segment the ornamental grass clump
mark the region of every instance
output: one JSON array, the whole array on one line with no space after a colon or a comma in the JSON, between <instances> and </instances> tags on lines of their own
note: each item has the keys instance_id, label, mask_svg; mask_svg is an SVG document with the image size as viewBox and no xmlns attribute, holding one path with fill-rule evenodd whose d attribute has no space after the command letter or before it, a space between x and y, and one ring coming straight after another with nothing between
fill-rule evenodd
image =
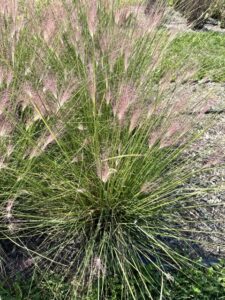
<instances>
[{"instance_id":1,"label":"ornamental grass clump","mask_svg":"<svg viewBox=\"0 0 225 300\"><path fill-rule=\"evenodd\" d=\"M135 13L120 11L109 1L50 1L46 4L25 3L14 1L5 1L0 12L1 33L0 60L0 167L1 243L6 255L2 263L5 269L1 276L6 279L15 277L15 268L26 279L26 274L35 270L39 275L39 282L44 282L49 271L60 276L61 284L66 282L69 286L63 299L86 299L96 292L96 299L111 299L115 281L118 285L117 297L121 299L153 299L154 294L162 294L161 283L172 278L171 272L192 264L185 250L192 245L192 234L196 225L206 220L191 218L196 209L202 206L201 194L206 192L200 188L190 190L185 185L193 175L192 161L183 155L184 151L201 135L204 129L197 132L193 129L202 117L207 101L203 99L196 101L175 100L170 87L170 75L157 82L156 70L172 38L161 26L164 15L162 11L155 11L145 27L135 26ZM10 246L17 253L16 258L9 251ZM53 296L57 299L56 291L52 290Z\"/></svg>"}]
</instances>

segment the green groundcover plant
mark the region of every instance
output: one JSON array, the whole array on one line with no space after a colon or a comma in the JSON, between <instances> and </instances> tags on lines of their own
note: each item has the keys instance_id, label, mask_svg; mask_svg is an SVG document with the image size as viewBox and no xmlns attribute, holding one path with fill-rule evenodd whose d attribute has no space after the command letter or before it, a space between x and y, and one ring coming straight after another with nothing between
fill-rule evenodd
<instances>
[{"instance_id":1,"label":"green groundcover plant","mask_svg":"<svg viewBox=\"0 0 225 300\"><path fill-rule=\"evenodd\" d=\"M184 155L188 148L206 129L194 130L196 124L202 120L211 103L203 99L186 99L185 94L175 100L169 84L172 74L168 73L156 84L155 73L173 37L161 27L165 12L162 6L154 9L147 23L136 26L136 16L125 9L117 10L113 2L74 0L37 2L11 1L0 1L0 102L0 194L1 216L0 234L1 242L1 275L4 289L9 289L8 278L14 281L18 274L26 281L35 270L39 275L39 284L48 284L53 299L88 299L94 295L96 299L113 299L116 290L116 299L162 299L164 280L171 280L171 273L193 266L188 250L195 241L197 229L200 224L214 221L199 217L194 213L207 204L201 200L202 195L220 188L188 188L187 182L199 173L210 169L210 162L201 170L193 170L191 158ZM52 272L57 278L57 284L46 279ZM179 79L185 75L190 66L184 66Z\"/></svg>"},{"instance_id":2,"label":"green groundcover plant","mask_svg":"<svg viewBox=\"0 0 225 300\"><path fill-rule=\"evenodd\" d=\"M185 272L175 272L169 281L164 281L163 294L163 298L168 300L185 299L196 299L200 300L219 299L224 299L225 279L225 271L224 260L207 267L202 265L198 267L193 266ZM64 299L69 287L69 283L63 283L58 275L54 274L49 274L45 278L45 280L40 281L38 276L34 274L31 278L25 281L17 276L15 283L11 283L10 289L7 289L2 283L0 286L0 292L3 299L8 300L14 300L12 299L23 300L33 299L40 300L46 300L54 298L59 299ZM112 286L110 299L120 299L120 292L121 288L119 279L112 279ZM93 300L97 299L97 286L86 299ZM157 295L157 291L153 290L153 295ZM201 264L201 261L197 262Z\"/></svg>"},{"instance_id":3,"label":"green groundcover plant","mask_svg":"<svg viewBox=\"0 0 225 300\"><path fill-rule=\"evenodd\" d=\"M225 82L225 58L223 50L225 46L225 40L224 36L219 33L211 32L187 32L182 35L178 36L171 44L169 49L164 57L158 76L160 78L165 71L169 69L180 69L185 61L186 65L193 64L197 64L198 68L197 72L193 76L193 80L198 80L202 79L206 77L215 82Z\"/></svg>"}]
</instances>

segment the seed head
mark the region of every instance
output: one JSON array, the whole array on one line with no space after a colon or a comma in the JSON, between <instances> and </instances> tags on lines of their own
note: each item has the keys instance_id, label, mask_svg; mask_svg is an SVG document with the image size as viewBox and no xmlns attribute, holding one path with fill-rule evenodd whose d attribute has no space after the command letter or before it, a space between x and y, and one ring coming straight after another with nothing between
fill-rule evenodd
<instances>
[{"instance_id":1,"label":"seed head","mask_svg":"<svg viewBox=\"0 0 225 300\"><path fill-rule=\"evenodd\" d=\"M6 78L6 84L8 88L11 83L13 79L13 73L10 69L7 73Z\"/></svg>"},{"instance_id":2,"label":"seed head","mask_svg":"<svg viewBox=\"0 0 225 300\"><path fill-rule=\"evenodd\" d=\"M14 205L14 200L11 199L7 201L6 210L7 213L11 213L13 205Z\"/></svg>"},{"instance_id":3,"label":"seed head","mask_svg":"<svg viewBox=\"0 0 225 300\"><path fill-rule=\"evenodd\" d=\"M43 81L44 86L43 90L44 92L48 91L52 93L55 98L57 97L57 79L52 75L48 75Z\"/></svg>"},{"instance_id":4,"label":"seed head","mask_svg":"<svg viewBox=\"0 0 225 300\"><path fill-rule=\"evenodd\" d=\"M16 0L0 0L0 13L8 17L12 17L14 22L16 18L18 10L18 1Z\"/></svg>"},{"instance_id":5,"label":"seed head","mask_svg":"<svg viewBox=\"0 0 225 300\"><path fill-rule=\"evenodd\" d=\"M91 275L99 275L101 273L103 275L105 275L106 271L106 268L103 263L101 258L97 257L96 256L93 260L92 268L93 268L92 270L93 274Z\"/></svg>"},{"instance_id":6,"label":"seed head","mask_svg":"<svg viewBox=\"0 0 225 300\"><path fill-rule=\"evenodd\" d=\"M24 260L20 263L19 268L20 271L24 271L26 269L30 267L34 264L34 259L32 258L28 258Z\"/></svg>"},{"instance_id":7,"label":"seed head","mask_svg":"<svg viewBox=\"0 0 225 300\"><path fill-rule=\"evenodd\" d=\"M87 18L88 28L91 35L93 37L96 31L97 25L97 13L98 9L97 2L96 0L92 0L88 6Z\"/></svg>"},{"instance_id":8,"label":"seed head","mask_svg":"<svg viewBox=\"0 0 225 300\"><path fill-rule=\"evenodd\" d=\"M30 151L29 158L31 159L37 156L38 156L45 151L46 148L51 144L55 142L55 136L53 134L49 133L44 133L39 139L36 146Z\"/></svg>"},{"instance_id":9,"label":"seed head","mask_svg":"<svg viewBox=\"0 0 225 300\"><path fill-rule=\"evenodd\" d=\"M121 86L123 87L121 87L118 101L114 109L114 111L116 114L120 123L122 123L125 117L125 115L127 111L131 104L133 104L136 99L136 92L133 86L128 84L124 85Z\"/></svg>"},{"instance_id":10,"label":"seed head","mask_svg":"<svg viewBox=\"0 0 225 300\"><path fill-rule=\"evenodd\" d=\"M7 225L9 231L11 234L15 233L15 232L18 228L18 227L15 223L11 222Z\"/></svg>"},{"instance_id":11,"label":"seed head","mask_svg":"<svg viewBox=\"0 0 225 300\"><path fill-rule=\"evenodd\" d=\"M9 136L12 132L14 128L13 124L4 116L3 115L2 113L0 116L0 137L5 137Z\"/></svg>"},{"instance_id":12,"label":"seed head","mask_svg":"<svg viewBox=\"0 0 225 300\"><path fill-rule=\"evenodd\" d=\"M10 102L10 95L8 91L6 90L4 91L3 91L0 97L0 115L1 115L9 108Z\"/></svg>"},{"instance_id":13,"label":"seed head","mask_svg":"<svg viewBox=\"0 0 225 300\"><path fill-rule=\"evenodd\" d=\"M27 106L32 106L34 110L35 118L35 120L42 118L40 117L46 115L51 111L50 107L46 101L42 91L38 91L33 88L29 83L25 83L23 89L23 93L26 94L22 97L20 97L21 101L19 102L23 105L22 106L24 110Z\"/></svg>"},{"instance_id":14,"label":"seed head","mask_svg":"<svg viewBox=\"0 0 225 300\"><path fill-rule=\"evenodd\" d=\"M124 24L127 20L131 14L130 10L128 9L130 8L123 8L121 9L117 11L116 11L115 15L115 19L114 19L116 24L120 26Z\"/></svg>"},{"instance_id":15,"label":"seed head","mask_svg":"<svg viewBox=\"0 0 225 300\"><path fill-rule=\"evenodd\" d=\"M66 15L65 11L63 7L60 2L57 2L53 4L55 5L48 5L50 6L46 9L45 14L43 17L43 22L42 20L41 26L43 37L46 42L47 43L51 42L51 41L54 37L59 27L60 22L61 22L65 21Z\"/></svg>"},{"instance_id":16,"label":"seed head","mask_svg":"<svg viewBox=\"0 0 225 300\"><path fill-rule=\"evenodd\" d=\"M74 8L71 15L71 25L73 29L73 33L75 38L76 43L78 43L80 41L82 32L81 33L81 28L79 22L79 18L76 10Z\"/></svg>"},{"instance_id":17,"label":"seed head","mask_svg":"<svg viewBox=\"0 0 225 300\"><path fill-rule=\"evenodd\" d=\"M156 143L158 141L159 141L161 134L160 130L155 130L157 131L152 132L150 136L148 141L149 147L149 148L153 147Z\"/></svg>"},{"instance_id":18,"label":"seed head","mask_svg":"<svg viewBox=\"0 0 225 300\"><path fill-rule=\"evenodd\" d=\"M180 122L176 121L175 122L171 124L167 131L165 135L166 138L170 137L176 134L177 133L181 133L184 128L184 123L183 126Z\"/></svg>"},{"instance_id":19,"label":"seed head","mask_svg":"<svg viewBox=\"0 0 225 300\"><path fill-rule=\"evenodd\" d=\"M112 174L116 172L116 170L109 167L108 161L107 161L106 157L106 153L105 153L100 157L102 158L101 161L97 162L97 173L98 177L102 180L103 183L106 183L110 178Z\"/></svg>"},{"instance_id":20,"label":"seed head","mask_svg":"<svg viewBox=\"0 0 225 300\"><path fill-rule=\"evenodd\" d=\"M131 117L129 130L130 134L138 125L139 120L141 115L141 111L140 109L136 109L133 113Z\"/></svg>"},{"instance_id":21,"label":"seed head","mask_svg":"<svg viewBox=\"0 0 225 300\"><path fill-rule=\"evenodd\" d=\"M102 182L106 183L109 180L110 176L110 170L107 160L106 162L98 163L97 169L97 173L98 177L102 180Z\"/></svg>"},{"instance_id":22,"label":"seed head","mask_svg":"<svg viewBox=\"0 0 225 300\"><path fill-rule=\"evenodd\" d=\"M72 83L69 84L66 88L61 90L58 98L58 109L60 109L72 96L74 91L75 91L77 87L77 83L74 79L72 82Z\"/></svg>"}]
</instances>

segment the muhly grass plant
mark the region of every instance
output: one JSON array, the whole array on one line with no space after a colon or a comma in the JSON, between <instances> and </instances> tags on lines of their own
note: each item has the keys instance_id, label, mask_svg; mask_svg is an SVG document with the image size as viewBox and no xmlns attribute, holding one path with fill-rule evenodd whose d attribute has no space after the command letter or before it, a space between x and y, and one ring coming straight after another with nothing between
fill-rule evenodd
<instances>
[{"instance_id":1,"label":"muhly grass plant","mask_svg":"<svg viewBox=\"0 0 225 300\"><path fill-rule=\"evenodd\" d=\"M145 27L135 27L135 16L124 10L117 10L113 3L106 1L55 1L39 4L16 1L0 1L1 44L0 51L0 155L1 251L1 275L2 279L15 278L15 269L26 279L32 270L39 274L39 281L44 282L48 273L54 272L60 278L58 288L65 283L67 288L61 299L89 299L94 291L95 299L111 299L117 282L116 299L152 299L163 294L163 284L165 280L172 280L172 271L186 268L193 263L187 254L192 244L195 225L206 220L192 218L193 212L203 205L200 195L210 191L210 187L189 190L185 185L194 174L191 160L183 154L205 129L196 132L193 127L201 121L210 103L200 100L190 101L183 96L175 101L169 87L171 73L164 77L159 83L154 75L172 38L160 25L165 14L162 8L153 11ZM60 293L50 285L53 299L60 298ZM14 257L9 251L13 247Z\"/></svg>"}]
</instances>

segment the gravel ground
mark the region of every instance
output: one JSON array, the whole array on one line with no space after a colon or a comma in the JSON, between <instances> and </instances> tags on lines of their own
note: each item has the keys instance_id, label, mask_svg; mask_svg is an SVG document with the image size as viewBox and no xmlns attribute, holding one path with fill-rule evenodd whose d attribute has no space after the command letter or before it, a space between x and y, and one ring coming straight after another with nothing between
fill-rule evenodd
<instances>
[{"instance_id":1,"label":"gravel ground","mask_svg":"<svg viewBox=\"0 0 225 300\"><path fill-rule=\"evenodd\" d=\"M225 257L225 218L224 220L225 212L225 150L225 114L215 115L213 126L203 135L201 139L196 142L187 153L189 157L195 162L194 168L198 169L202 167L206 167L212 168L209 172L205 172L198 176L192 178L188 186L190 189L201 188L205 188L209 187L215 189L215 191L211 191L204 194L199 201L202 206L198 208L194 217L203 221L201 223L197 224L195 230L200 232L194 234L194 238L200 242L204 251L217 256ZM207 122L207 120L211 116L205 116L203 122Z\"/></svg>"},{"instance_id":2,"label":"gravel ground","mask_svg":"<svg viewBox=\"0 0 225 300\"><path fill-rule=\"evenodd\" d=\"M192 190L200 188L211 188L215 190L205 193L199 200L199 204L201 205L191 217L195 220L202 220L191 229L197 232L193 234L193 239L196 240L196 244L200 244L202 248L192 249L196 254L204 257L210 263L216 257L225 257L225 168L225 83L212 82L206 78L200 81L192 81L186 82L179 86L174 92L173 97L177 99L184 97L195 102L207 99L209 104L208 109L197 125L196 130L201 130L206 124L210 124L209 129L205 131L201 138L195 142L185 154L185 158L189 159L193 165L193 170L198 170L207 167L211 169L199 175L191 177L190 183L184 187ZM171 84L171 90L173 90L175 83Z\"/></svg>"}]
</instances>

